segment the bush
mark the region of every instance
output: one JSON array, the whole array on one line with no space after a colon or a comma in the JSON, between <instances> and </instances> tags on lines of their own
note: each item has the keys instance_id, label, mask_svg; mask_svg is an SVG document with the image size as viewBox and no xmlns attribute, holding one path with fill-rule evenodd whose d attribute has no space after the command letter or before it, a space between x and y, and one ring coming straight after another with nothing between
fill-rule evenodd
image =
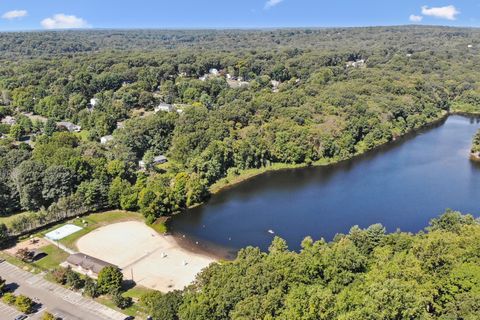
<instances>
[{"instance_id":1,"label":"bush","mask_svg":"<svg viewBox=\"0 0 480 320\"><path fill-rule=\"evenodd\" d=\"M44 312L42 316L41 320L56 320L55 316L52 314L48 312Z\"/></svg>"},{"instance_id":2,"label":"bush","mask_svg":"<svg viewBox=\"0 0 480 320\"><path fill-rule=\"evenodd\" d=\"M16 308L20 311L27 314L32 312L33 310L34 302L29 298L23 295L20 295L16 297L15 304Z\"/></svg>"},{"instance_id":3,"label":"bush","mask_svg":"<svg viewBox=\"0 0 480 320\"><path fill-rule=\"evenodd\" d=\"M83 294L89 297L94 298L98 296L98 290L96 282L91 279L92 278L87 278L85 281L84 285L84 289Z\"/></svg>"},{"instance_id":4,"label":"bush","mask_svg":"<svg viewBox=\"0 0 480 320\"><path fill-rule=\"evenodd\" d=\"M70 269L67 269L66 276L66 280L65 282L67 286L73 289L77 290L83 287L84 286L84 282L81 278L79 274L75 272Z\"/></svg>"},{"instance_id":5,"label":"bush","mask_svg":"<svg viewBox=\"0 0 480 320\"><path fill-rule=\"evenodd\" d=\"M69 269L69 268L58 267L51 272L52 278L53 276L54 281L60 284L65 285L67 280L67 273Z\"/></svg>"},{"instance_id":6,"label":"bush","mask_svg":"<svg viewBox=\"0 0 480 320\"><path fill-rule=\"evenodd\" d=\"M125 297L118 291L113 294L112 299L115 305L121 309L123 309L127 308L131 306L133 302L131 297Z\"/></svg>"},{"instance_id":7,"label":"bush","mask_svg":"<svg viewBox=\"0 0 480 320\"><path fill-rule=\"evenodd\" d=\"M16 296L14 294L10 293L6 293L2 298L3 302L9 305L13 305L14 304L16 300Z\"/></svg>"}]
</instances>

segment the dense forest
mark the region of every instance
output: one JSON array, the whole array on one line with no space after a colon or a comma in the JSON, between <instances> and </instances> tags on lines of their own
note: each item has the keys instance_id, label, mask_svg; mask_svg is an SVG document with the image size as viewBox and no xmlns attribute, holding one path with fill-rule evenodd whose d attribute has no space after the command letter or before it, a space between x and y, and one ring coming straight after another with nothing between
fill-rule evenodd
<instances>
[{"instance_id":1,"label":"dense forest","mask_svg":"<svg viewBox=\"0 0 480 320\"><path fill-rule=\"evenodd\" d=\"M416 235L399 232L385 235L385 229L379 224L364 229L354 226L347 235L338 235L330 244L322 240L314 241L309 236L303 240L300 253L289 251L286 242L278 237L274 239L267 254L257 248L249 247L240 251L235 261L212 265L198 275L195 283L183 291L177 291L166 294L154 293L145 295L141 302L147 306L156 320L220 320L224 319L247 320L253 319L340 320L393 320L408 319L477 320L480 313L480 222L469 215L449 211L442 216L432 220L429 227Z\"/></svg>"},{"instance_id":2,"label":"dense forest","mask_svg":"<svg viewBox=\"0 0 480 320\"><path fill-rule=\"evenodd\" d=\"M207 199L211 185L223 177L241 175L244 170L268 168L274 164L319 164L335 162L362 153L439 119L452 111L480 111L479 72L480 29L413 27L219 31L84 31L0 33L0 209L3 216L28 211L12 220L8 233L16 235L65 218L108 208L142 211L149 223ZM169 160L165 163L158 163L159 156ZM72 130L66 122L80 126Z\"/></svg>"}]
</instances>

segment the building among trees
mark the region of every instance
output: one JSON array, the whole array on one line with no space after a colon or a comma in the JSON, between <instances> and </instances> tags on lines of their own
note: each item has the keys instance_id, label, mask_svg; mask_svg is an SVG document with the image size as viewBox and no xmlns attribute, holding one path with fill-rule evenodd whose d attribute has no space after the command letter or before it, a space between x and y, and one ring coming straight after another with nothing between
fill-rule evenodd
<instances>
[{"instance_id":1,"label":"building among trees","mask_svg":"<svg viewBox=\"0 0 480 320\"><path fill-rule=\"evenodd\" d=\"M111 266L116 266L107 262L85 254L81 253L76 253L71 255L70 255L64 263L67 268L69 266L75 271L93 278L98 278L99 273L104 267Z\"/></svg>"}]
</instances>

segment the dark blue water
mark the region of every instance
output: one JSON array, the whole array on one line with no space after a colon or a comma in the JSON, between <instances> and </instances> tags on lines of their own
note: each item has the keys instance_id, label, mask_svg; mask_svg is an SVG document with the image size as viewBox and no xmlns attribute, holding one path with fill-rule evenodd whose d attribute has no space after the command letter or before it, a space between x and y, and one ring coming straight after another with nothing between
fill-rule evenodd
<instances>
[{"instance_id":1,"label":"dark blue water","mask_svg":"<svg viewBox=\"0 0 480 320\"><path fill-rule=\"evenodd\" d=\"M269 173L256 177L213 196L209 202L174 217L169 224L170 230L194 242L198 241L200 247L217 248L227 248L232 253L245 246L252 245L267 249L274 235L267 231L272 229L275 234L287 240L290 248L297 249L304 236L311 236L315 239L323 238L330 240L338 233L347 233L352 225L364 227L380 222L391 232L397 230L416 232L426 227L430 219L439 215L449 208L476 215L480 214L480 167L469 160L469 150L473 135L480 126L477 120L459 116L450 116L444 123L352 160L331 166L290 170Z\"/></svg>"}]
</instances>

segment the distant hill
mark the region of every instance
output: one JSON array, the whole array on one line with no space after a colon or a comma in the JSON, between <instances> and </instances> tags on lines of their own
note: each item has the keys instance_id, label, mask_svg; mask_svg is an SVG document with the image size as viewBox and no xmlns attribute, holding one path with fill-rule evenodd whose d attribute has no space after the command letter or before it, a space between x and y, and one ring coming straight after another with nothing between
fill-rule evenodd
<instances>
[{"instance_id":1,"label":"distant hill","mask_svg":"<svg viewBox=\"0 0 480 320\"><path fill-rule=\"evenodd\" d=\"M377 48L420 50L430 49L434 51L460 45L475 44L480 44L480 29L470 28L460 28L429 26L400 26L396 27L329 28L323 29L221 30L94 30L27 32L10 32L0 33L0 53L2 57L12 58L22 56L54 55L93 52L108 50L148 50L190 48L195 47L196 50L218 50L233 51L243 48L272 48L287 47L303 49L313 48L320 49L344 49L371 50Z\"/></svg>"}]
</instances>

